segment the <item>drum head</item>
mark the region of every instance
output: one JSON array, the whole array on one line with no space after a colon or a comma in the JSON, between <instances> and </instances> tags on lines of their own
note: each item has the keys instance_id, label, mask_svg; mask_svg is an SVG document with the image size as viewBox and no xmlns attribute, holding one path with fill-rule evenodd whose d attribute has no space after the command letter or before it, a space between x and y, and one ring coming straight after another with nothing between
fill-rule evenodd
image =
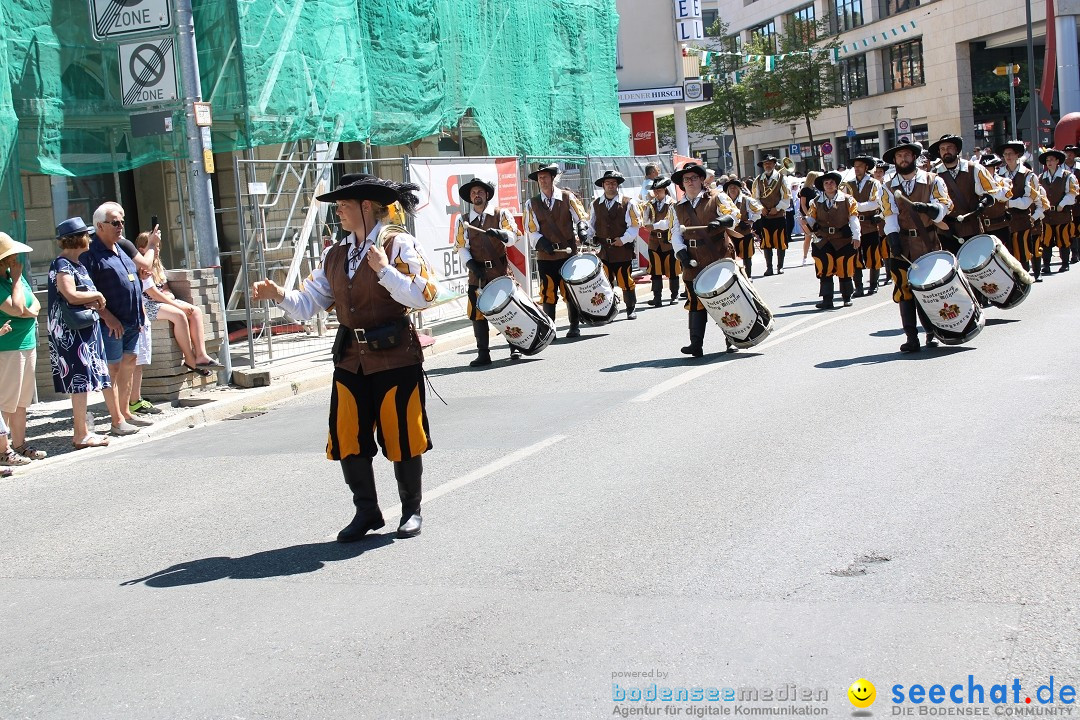
<instances>
[{"instance_id":1,"label":"drum head","mask_svg":"<svg viewBox=\"0 0 1080 720\"><path fill-rule=\"evenodd\" d=\"M964 242L957 256L960 267L965 270L983 267L993 255L998 241L994 236L983 234L974 236Z\"/></svg>"},{"instance_id":2,"label":"drum head","mask_svg":"<svg viewBox=\"0 0 1080 720\"><path fill-rule=\"evenodd\" d=\"M908 273L908 280L911 285L921 287L932 286L945 280L955 268L955 259L950 252L942 251L936 251L924 255L915 261L911 266Z\"/></svg>"},{"instance_id":3,"label":"drum head","mask_svg":"<svg viewBox=\"0 0 1080 720\"><path fill-rule=\"evenodd\" d=\"M505 276L496 279L487 284L477 299L476 307L479 312L486 315L500 311L514 294L515 287L514 282L510 277Z\"/></svg>"},{"instance_id":4,"label":"drum head","mask_svg":"<svg viewBox=\"0 0 1080 720\"><path fill-rule=\"evenodd\" d=\"M694 281L694 291L699 296L713 294L726 288L732 283L737 273L737 268L734 262L728 259L722 259L707 266L700 272Z\"/></svg>"},{"instance_id":5,"label":"drum head","mask_svg":"<svg viewBox=\"0 0 1080 720\"><path fill-rule=\"evenodd\" d=\"M578 254L565 261L560 270L563 279L568 282L581 282L587 279L598 270L600 262L596 256L591 254Z\"/></svg>"}]
</instances>

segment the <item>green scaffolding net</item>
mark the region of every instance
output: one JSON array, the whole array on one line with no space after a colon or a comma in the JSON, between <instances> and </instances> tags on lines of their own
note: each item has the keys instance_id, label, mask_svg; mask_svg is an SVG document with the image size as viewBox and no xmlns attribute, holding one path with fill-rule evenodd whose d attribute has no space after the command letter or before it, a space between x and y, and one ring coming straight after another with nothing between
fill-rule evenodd
<instances>
[{"instance_id":1,"label":"green scaffolding net","mask_svg":"<svg viewBox=\"0 0 1080 720\"><path fill-rule=\"evenodd\" d=\"M617 16L613 0L193 0L203 98L213 103L213 145L217 152L309 139L370 142L377 145L401 145L455 126L461 117L471 111L494 155L620 155L629 152L627 131L619 117L615 63ZM0 83L0 168L7 183L18 182L13 168L38 173L81 176L125 170L186 154L180 103L154 108L123 105L117 42L98 42L92 38L89 0L4 0L0 9ZM149 135L132 132L132 117L152 109L171 111L175 131Z\"/></svg>"}]
</instances>

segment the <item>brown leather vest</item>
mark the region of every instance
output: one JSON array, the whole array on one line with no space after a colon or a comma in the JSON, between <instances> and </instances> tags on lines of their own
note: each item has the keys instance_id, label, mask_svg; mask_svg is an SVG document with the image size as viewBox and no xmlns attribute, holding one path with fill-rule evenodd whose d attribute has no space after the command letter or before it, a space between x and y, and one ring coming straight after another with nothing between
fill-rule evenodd
<instances>
[{"instance_id":1,"label":"brown leather vest","mask_svg":"<svg viewBox=\"0 0 1080 720\"><path fill-rule=\"evenodd\" d=\"M407 318L408 309L393 299L388 290L379 285L375 270L363 259L351 279L347 275L349 246L338 244L329 249L322 268L329 283L338 321L342 326L352 329L368 329ZM375 351L355 339L349 343L336 367L354 373L368 374L423 363L423 354L414 327L410 323L404 331L405 341L395 348ZM392 235L385 240L384 249L390 257L393 241Z\"/></svg>"},{"instance_id":2,"label":"brown leather vest","mask_svg":"<svg viewBox=\"0 0 1080 720\"><path fill-rule=\"evenodd\" d=\"M651 250L663 252L670 252L672 248L670 241L670 229L668 230L653 230L650 234L648 245ZM650 221L654 223L663 220L667 215L667 210L670 206L670 199L665 197L664 203L657 210L657 203L654 201L647 203L649 213Z\"/></svg>"},{"instance_id":3,"label":"brown leather vest","mask_svg":"<svg viewBox=\"0 0 1080 720\"><path fill-rule=\"evenodd\" d=\"M957 216L967 214L975 210L979 204L979 197L977 193L975 184L976 180L972 166L968 165L969 170L959 170L955 179L946 167L939 175L945 183L954 205L953 209L946 217L954 221ZM987 231L977 218L970 218L954 226L960 238L968 238Z\"/></svg>"},{"instance_id":4,"label":"brown leather vest","mask_svg":"<svg viewBox=\"0 0 1080 720\"><path fill-rule=\"evenodd\" d=\"M1052 181L1048 181L1040 176L1040 184L1045 190L1052 208L1045 212L1045 220L1047 224L1055 226L1066 224L1071 222L1071 210L1057 211L1053 209L1058 205L1066 194L1067 186L1067 177L1062 173Z\"/></svg>"},{"instance_id":5,"label":"brown leather vest","mask_svg":"<svg viewBox=\"0 0 1080 720\"><path fill-rule=\"evenodd\" d=\"M683 237L691 258L697 261L697 267L684 266L684 279L689 282L693 280L704 267L722 258L735 258L735 247L724 231L713 233L706 229L684 231ZM680 225L689 227L704 226L718 217L719 199L709 192L706 199L699 201L697 208L693 208L689 201L679 203L675 206L676 216Z\"/></svg>"},{"instance_id":6,"label":"brown leather vest","mask_svg":"<svg viewBox=\"0 0 1080 720\"><path fill-rule=\"evenodd\" d=\"M1022 232L1034 226L1031 214L1034 208L1034 203L1026 210L1014 208L1009 208L1007 203L997 203L985 212L985 216L998 221L991 224L993 228L1001 227L1001 220L1005 219L1007 214L1009 230L1013 232ZM1025 181L1027 173L1021 166L1011 180L1011 199L1027 196L1027 189Z\"/></svg>"},{"instance_id":7,"label":"brown leather vest","mask_svg":"<svg viewBox=\"0 0 1080 720\"><path fill-rule=\"evenodd\" d=\"M739 200L735 201L740 213L739 219L734 229L741 234L748 236L753 233L752 223L749 221L750 213L747 196L740 194Z\"/></svg>"},{"instance_id":8,"label":"brown leather vest","mask_svg":"<svg viewBox=\"0 0 1080 720\"><path fill-rule=\"evenodd\" d=\"M562 189L563 198L554 202L553 208L549 209L542 195L538 194L531 199L531 208L536 218L540 233L552 243L555 249L571 248L570 255L564 252L548 253L538 249L536 253L536 259L546 261L565 260L572 254L577 253L577 241L573 226L573 218L570 208L570 199L572 195L569 191Z\"/></svg>"},{"instance_id":9,"label":"brown leather vest","mask_svg":"<svg viewBox=\"0 0 1080 720\"><path fill-rule=\"evenodd\" d=\"M506 254L506 246L500 239L491 237L484 233L466 226L465 231L468 236L470 255L484 266L483 277L479 278L470 270L469 277L469 285L482 287L498 277L510 274L509 265ZM483 214L483 222L479 225L484 229L500 229L500 210L495 208L493 214Z\"/></svg>"},{"instance_id":10,"label":"brown leather vest","mask_svg":"<svg viewBox=\"0 0 1080 720\"><path fill-rule=\"evenodd\" d=\"M815 232L820 237L833 249L837 250L852 242L852 237L849 232L849 210L847 202L848 197L839 191L834 198L834 203L831 209L827 207L826 199L822 197L815 201L817 218Z\"/></svg>"},{"instance_id":11,"label":"brown leather vest","mask_svg":"<svg viewBox=\"0 0 1080 720\"><path fill-rule=\"evenodd\" d=\"M903 253L908 260L914 261L926 253L942 249L936 227L913 210L909 205L893 197L892 204L898 219ZM929 183L916 183L910 196L904 191L902 179L898 177L899 181L895 187L890 185L890 191L898 190L913 203L918 202L928 203L932 201L931 184L935 175L928 172ZM925 229L925 233L916 232L920 227Z\"/></svg>"},{"instance_id":12,"label":"brown leather vest","mask_svg":"<svg viewBox=\"0 0 1080 720\"><path fill-rule=\"evenodd\" d=\"M764 207L765 212L775 209L782 199L782 190L783 176L778 174L774 185L770 188L769 181L764 174L758 176L757 181L760 185L762 193L759 201Z\"/></svg>"},{"instance_id":13,"label":"brown leather vest","mask_svg":"<svg viewBox=\"0 0 1080 720\"><path fill-rule=\"evenodd\" d=\"M1070 206L1072 215L1074 221L1080 221L1080 198L1076 198L1076 200L1072 206ZM1072 172L1075 177L1080 181L1080 170L1073 169ZM1076 243L1076 240L1072 241Z\"/></svg>"},{"instance_id":14,"label":"brown leather vest","mask_svg":"<svg viewBox=\"0 0 1080 720\"><path fill-rule=\"evenodd\" d=\"M845 184L846 192L855 199L857 203L862 203L871 201L875 183L874 179L868 176L864 176L865 180L861 192L857 187L856 181L849 181ZM859 212L860 227L861 233L865 235L873 234L878 232L878 226L873 222L872 218L879 213L873 211Z\"/></svg>"},{"instance_id":15,"label":"brown leather vest","mask_svg":"<svg viewBox=\"0 0 1080 720\"><path fill-rule=\"evenodd\" d=\"M606 263L623 263L632 262L635 251L634 244L616 246L611 244L608 240L621 238L628 228L626 220L627 207L631 201L628 197L620 196L609 210L606 206L605 197L601 196L593 201L592 211L595 219L596 238L600 245L598 256Z\"/></svg>"}]
</instances>

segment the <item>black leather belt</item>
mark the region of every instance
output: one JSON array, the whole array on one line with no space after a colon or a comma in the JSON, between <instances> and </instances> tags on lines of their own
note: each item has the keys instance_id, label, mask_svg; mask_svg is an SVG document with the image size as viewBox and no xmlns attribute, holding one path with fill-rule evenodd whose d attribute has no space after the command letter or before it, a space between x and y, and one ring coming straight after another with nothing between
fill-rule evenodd
<instances>
[{"instance_id":1,"label":"black leather belt","mask_svg":"<svg viewBox=\"0 0 1080 720\"><path fill-rule=\"evenodd\" d=\"M908 237L919 237L919 231L915 229L901 231Z\"/></svg>"},{"instance_id":2,"label":"black leather belt","mask_svg":"<svg viewBox=\"0 0 1080 720\"><path fill-rule=\"evenodd\" d=\"M840 230L835 227L831 226L827 228L826 229L828 234L831 235L838 235L840 234Z\"/></svg>"}]
</instances>

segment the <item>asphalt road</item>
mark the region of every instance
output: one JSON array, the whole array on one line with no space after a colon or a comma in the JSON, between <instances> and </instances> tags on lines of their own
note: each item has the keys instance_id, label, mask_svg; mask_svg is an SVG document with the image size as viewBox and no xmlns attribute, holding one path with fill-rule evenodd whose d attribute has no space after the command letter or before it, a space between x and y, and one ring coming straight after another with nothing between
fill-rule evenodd
<instances>
[{"instance_id":1,"label":"asphalt road","mask_svg":"<svg viewBox=\"0 0 1080 720\"><path fill-rule=\"evenodd\" d=\"M228 421L0 485L0 718L603 718L631 709L691 716L750 708L807 707L822 717L851 717L846 687L863 676L877 685L876 717L891 716L891 686L966 683L1022 683L1019 708L1052 675L1059 686L1080 681L1077 473L1080 411L1077 389L1080 272L1050 276L1014 311L991 310L985 331L968 345L900 356L899 316L888 289L849 308L817 313L812 269L805 265L756 283L778 316L776 333L760 347L727 356L719 329L710 324L702 360L685 359L686 315L680 306L644 307L633 323L622 319L512 366L501 343L491 369L470 371L471 351L441 355L426 364L432 382L447 404L428 394L435 449L425 456L424 532L401 542L388 532L346 547L332 541L352 513L338 466L324 459L328 391L301 396L253 419ZM810 690L811 702L616 702L620 691L661 686ZM389 462L375 463L384 510L392 526L398 501Z\"/></svg>"}]
</instances>

